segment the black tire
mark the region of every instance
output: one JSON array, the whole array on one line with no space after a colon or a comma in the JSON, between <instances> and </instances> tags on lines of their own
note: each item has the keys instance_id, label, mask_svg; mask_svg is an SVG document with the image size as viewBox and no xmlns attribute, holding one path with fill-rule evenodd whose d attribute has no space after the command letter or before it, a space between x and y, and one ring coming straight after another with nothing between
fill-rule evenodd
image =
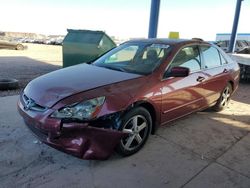
<instances>
[{"instance_id":1,"label":"black tire","mask_svg":"<svg viewBox=\"0 0 250 188\"><path fill-rule=\"evenodd\" d=\"M17 50L24 50L24 46L21 44L17 44L16 49Z\"/></svg>"},{"instance_id":2,"label":"black tire","mask_svg":"<svg viewBox=\"0 0 250 188\"><path fill-rule=\"evenodd\" d=\"M137 107L132 109L124 115L121 119L121 127L118 129L124 132L128 133L128 137L121 139L116 149L117 153L118 153L123 156L129 156L137 152L143 147L147 140L151 130L152 126L152 119L150 114L145 108L141 107Z\"/></svg>"},{"instance_id":3,"label":"black tire","mask_svg":"<svg viewBox=\"0 0 250 188\"><path fill-rule=\"evenodd\" d=\"M0 90L8 90L17 89L19 86L18 80L14 79L0 79Z\"/></svg>"},{"instance_id":4,"label":"black tire","mask_svg":"<svg viewBox=\"0 0 250 188\"><path fill-rule=\"evenodd\" d=\"M226 87L223 90L220 96L220 97L217 102L213 107L214 110L218 112L224 110L227 106L231 98L232 90L232 86L229 82Z\"/></svg>"}]
</instances>

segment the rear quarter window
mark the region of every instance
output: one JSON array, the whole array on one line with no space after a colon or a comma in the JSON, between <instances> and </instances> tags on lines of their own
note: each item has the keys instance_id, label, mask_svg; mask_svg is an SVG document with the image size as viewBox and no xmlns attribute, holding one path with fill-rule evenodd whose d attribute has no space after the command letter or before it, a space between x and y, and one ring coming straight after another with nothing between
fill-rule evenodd
<instances>
[{"instance_id":1,"label":"rear quarter window","mask_svg":"<svg viewBox=\"0 0 250 188\"><path fill-rule=\"evenodd\" d=\"M228 63L223 55L220 53L221 62L222 66L223 64L227 64Z\"/></svg>"},{"instance_id":2,"label":"rear quarter window","mask_svg":"<svg viewBox=\"0 0 250 188\"><path fill-rule=\"evenodd\" d=\"M217 49L211 46L201 46L201 51L203 55L205 68L210 68L217 67L221 65L221 62L220 55Z\"/></svg>"}]
</instances>

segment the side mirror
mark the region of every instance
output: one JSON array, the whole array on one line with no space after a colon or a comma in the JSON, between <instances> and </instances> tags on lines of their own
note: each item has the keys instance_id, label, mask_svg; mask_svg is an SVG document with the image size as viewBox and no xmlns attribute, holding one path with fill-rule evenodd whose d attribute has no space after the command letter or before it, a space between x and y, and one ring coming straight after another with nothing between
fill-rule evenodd
<instances>
[{"instance_id":1,"label":"side mirror","mask_svg":"<svg viewBox=\"0 0 250 188\"><path fill-rule=\"evenodd\" d=\"M190 71L190 69L185 67L173 67L170 71L169 76L174 77L185 77L189 75Z\"/></svg>"}]
</instances>

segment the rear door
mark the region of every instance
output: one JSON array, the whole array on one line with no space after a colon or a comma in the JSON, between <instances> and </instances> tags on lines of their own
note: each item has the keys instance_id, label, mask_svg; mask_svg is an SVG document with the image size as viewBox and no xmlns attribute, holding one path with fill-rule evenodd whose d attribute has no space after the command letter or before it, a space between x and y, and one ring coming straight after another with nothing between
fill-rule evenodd
<instances>
[{"instance_id":1,"label":"rear door","mask_svg":"<svg viewBox=\"0 0 250 188\"><path fill-rule=\"evenodd\" d=\"M202 67L205 78L203 82L202 83L206 100L206 102L208 105L213 103L217 101L220 96L221 91L224 89L228 81L228 77L229 71L227 67L227 63L225 59L224 58L215 47L208 45L201 45L200 48L202 59Z\"/></svg>"},{"instance_id":2,"label":"rear door","mask_svg":"<svg viewBox=\"0 0 250 188\"><path fill-rule=\"evenodd\" d=\"M202 82L204 78L203 72L201 70L201 58L199 53L199 49L197 45L188 46L181 49L176 55L168 67L165 73L164 78L162 81L162 123L164 123L180 117L190 113L200 108L205 105L204 102L204 98L202 88ZM168 74L173 67L178 67L178 66L182 67L186 67L190 69L190 74L186 77L169 77Z\"/></svg>"}]
</instances>

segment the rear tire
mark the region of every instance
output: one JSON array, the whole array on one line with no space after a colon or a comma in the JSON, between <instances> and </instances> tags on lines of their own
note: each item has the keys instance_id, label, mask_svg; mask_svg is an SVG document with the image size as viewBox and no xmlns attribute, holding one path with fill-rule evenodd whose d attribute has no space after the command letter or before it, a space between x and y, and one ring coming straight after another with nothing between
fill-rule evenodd
<instances>
[{"instance_id":1,"label":"rear tire","mask_svg":"<svg viewBox=\"0 0 250 188\"><path fill-rule=\"evenodd\" d=\"M229 102L231 98L232 90L232 86L229 82L226 87L223 90L220 96L220 97L215 105L214 107L213 105L213 109L218 112L223 110L227 107Z\"/></svg>"},{"instance_id":2,"label":"rear tire","mask_svg":"<svg viewBox=\"0 0 250 188\"><path fill-rule=\"evenodd\" d=\"M141 107L136 107L125 114L125 116L121 118L121 122L122 122L120 129L122 131L128 134L128 136L124 138L122 138L118 145L116 149L117 153L118 153L123 156L129 156L137 152L143 147L147 140L151 130L152 124L152 119L150 114L145 108Z\"/></svg>"}]
</instances>

